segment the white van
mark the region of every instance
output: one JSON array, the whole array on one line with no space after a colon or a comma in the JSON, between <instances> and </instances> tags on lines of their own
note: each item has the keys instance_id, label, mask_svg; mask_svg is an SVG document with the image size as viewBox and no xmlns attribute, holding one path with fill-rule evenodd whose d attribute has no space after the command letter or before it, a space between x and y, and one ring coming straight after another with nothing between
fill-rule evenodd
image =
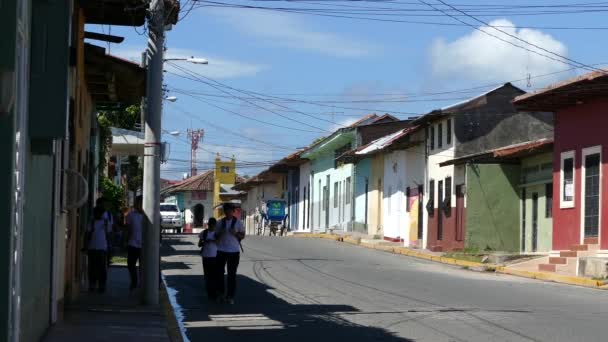
<instances>
[{"instance_id":1,"label":"white van","mask_svg":"<svg viewBox=\"0 0 608 342\"><path fill-rule=\"evenodd\" d=\"M172 230L176 233L181 233L183 223L182 216L181 212L177 204L171 203L160 203L161 225L161 231L168 230Z\"/></svg>"}]
</instances>

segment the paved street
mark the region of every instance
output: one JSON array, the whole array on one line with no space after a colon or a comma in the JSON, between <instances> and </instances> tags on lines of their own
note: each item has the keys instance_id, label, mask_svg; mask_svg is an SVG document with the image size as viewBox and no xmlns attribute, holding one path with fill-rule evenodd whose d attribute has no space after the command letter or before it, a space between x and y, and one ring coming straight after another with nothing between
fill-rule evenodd
<instances>
[{"instance_id":1,"label":"paved street","mask_svg":"<svg viewBox=\"0 0 608 342\"><path fill-rule=\"evenodd\" d=\"M236 305L208 304L204 296L202 269L195 236L165 236L163 246L163 272L168 285L175 290L188 338L193 341L327 341L339 339L345 341L607 341L608 337L608 292L537 281L490 273L480 273L449 266L320 239L249 237L244 241L245 254L241 256Z\"/></svg>"}]
</instances>

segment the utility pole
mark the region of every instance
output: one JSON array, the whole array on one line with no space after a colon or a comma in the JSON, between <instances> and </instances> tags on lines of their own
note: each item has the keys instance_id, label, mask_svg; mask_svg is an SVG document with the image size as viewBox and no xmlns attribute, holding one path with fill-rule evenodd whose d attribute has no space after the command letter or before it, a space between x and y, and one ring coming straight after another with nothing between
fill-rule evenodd
<instances>
[{"instance_id":1,"label":"utility pole","mask_svg":"<svg viewBox=\"0 0 608 342\"><path fill-rule=\"evenodd\" d=\"M143 278L141 282L143 290L143 303L149 305L157 305L159 301L160 241L160 162L161 146L160 141L161 131L163 64L165 15L164 0L151 0L149 10L150 18L148 22L149 27L147 84L147 102L145 116L144 174L143 187L143 208L146 219L146 225L143 238L143 256L142 260L143 272Z\"/></svg>"},{"instance_id":2,"label":"utility pole","mask_svg":"<svg viewBox=\"0 0 608 342\"><path fill-rule=\"evenodd\" d=\"M198 143L203 141L204 131L203 129L188 129L187 132L188 137L191 139L191 177L196 176L197 172L197 157Z\"/></svg>"}]
</instances>

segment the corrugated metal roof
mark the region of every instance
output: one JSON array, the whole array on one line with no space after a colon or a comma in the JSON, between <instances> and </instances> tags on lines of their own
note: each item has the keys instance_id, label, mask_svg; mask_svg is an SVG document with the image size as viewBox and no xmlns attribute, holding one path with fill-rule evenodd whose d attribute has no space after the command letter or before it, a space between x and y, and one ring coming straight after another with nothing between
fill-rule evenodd
<instances>
[{"instance_id":1,"label":"corrugated metal roof","mask_svg":"<svg viewBox=\"0 0 608 342\"><path fill-rule=\"evenodd\" d=\"M541 110L554 111L561 108L578 104L582 101L590 98L605 97L608 92L608 70L606 71L597 71L589 73L553 84L543 89L516 97L513 102L517 108L524 110Z\"/></svg>"},{"instance_id":2,"label":"corrugated metal roof","mask_svg":"<svg viewBox=\"0 0 608 342\"><path fill-rule=\"evenodd\" d=\"M413 126L398 131L385 136L375 140L368 144L360 147L354 153L357 155L364 155L372 153L376 151L384 149L392 145L396 141L401 138L415 131L419 126Z\"/></svg>"}]
</instances>

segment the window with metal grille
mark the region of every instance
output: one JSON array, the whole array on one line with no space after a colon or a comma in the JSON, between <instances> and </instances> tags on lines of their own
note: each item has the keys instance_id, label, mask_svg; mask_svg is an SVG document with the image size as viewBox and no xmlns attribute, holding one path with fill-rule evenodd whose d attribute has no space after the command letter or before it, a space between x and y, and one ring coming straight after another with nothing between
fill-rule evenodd
<instances>
[{"instance_id":1,"label":"window with metal grille","mask_svg":"<svg viewBox=\"0 0 608 342\"><path fill-rule=\"evenodd\" d=\"M560 185L561 192L560 201L561 207L573 207L574 205L575 184L574 183L574 151L571 151L562 153L561 158L561 187Z\"/></svg>"},{"instance_id":2,"label":"window with metal grille","mask_svg":"<svg viewBox=\"0 0 608 342\"><path fill-rule=\"evenodd\" d=\"M434 207L435 187L435 181L430 179L429 184L428 201L426 207L429 216L432 217L434 216Z\"/></svg>"},{"instance_id":3,"label":"window with metal grille","mask_svg":"<svg viewBox=\"0 0 608 342\"><path fill-rule=\"evenodd\" d=\"M585 165L584 190L584 219L585 237L598 236L599 230L599 214L600 204L599 200L600 194L600 156L599 152L594 154L585 155L584 167Z\"/></svg>"},{"instance_id":4,"label":"window with metal grille","mask_svg":"<svg viewBox=\"0 0 608 342\"><path fill-rule=\"evenodd\" d=\"M446 122L446 143L448 146L451 145L452 141L452 128L451 119L448 119Z\"/></svg>"},{"instance_id":5,"label":"window with metal grille","mask_svg":"<svg viewBox=\"0 0 608 342\"><path fill-rule=\"evenodd\" d=\"M410 212L411 208L410 207L410 199L409 201L410 195L410 187L407 187L406 190L406 211L409 212Z\"/></svg>"},{"instance_id":6,"label":"window with metal grille","mask_svg":"<svg viewBox=\"0 0 608 342\"><path fill-rule=\"evenodd\" d=\"M339 191L338 186L339 188L339 184L340 183L336 182L334 184L334 208L337 208L338 206L339 195Z\"/></svg>"},{"instance_id":7,"label":"window with metal grille","mask_svg":"<svg viewBox=\"0 0 608 342\"><path fill-rule=\"evenodd\" d=\"M447 217L451 214L451 208L452 188L452 177L448 177L446 178L445 179L445 196L443 206L444 211Z\"/></svg>"},{"instance_id":8,"label":"window with metal grille","mask_svg":"<svg viewBox=\"0 0 608 342\"><path fill-rule=\"evenodd\" d=\"M442 123L439 123L437 127L437 144L438 148L442 148L443 142L443 128Z\"/></svg>"},{"instance_id":9,"label":"window with metal grille","mask_svg":"<svg viewBox=\"0 0 608 342\"><path fill-rule=\"evenodd\" d=\"M345 204L347 204L347 205L351 203L351 177L347 177L346 179L345 192Z\"/></svg>"},{"instance_id":10,"label":"window with metal grille","mask_svg":"<svg viewBox=\"0 0 608 342\"><path fill-rule=\"evenodd\" d=\"M548 218L552 218L552 214L553 194L553 184L551 183L547 183L549 184L545 184L545 217Z\"/></svg>"}]
</instances>

